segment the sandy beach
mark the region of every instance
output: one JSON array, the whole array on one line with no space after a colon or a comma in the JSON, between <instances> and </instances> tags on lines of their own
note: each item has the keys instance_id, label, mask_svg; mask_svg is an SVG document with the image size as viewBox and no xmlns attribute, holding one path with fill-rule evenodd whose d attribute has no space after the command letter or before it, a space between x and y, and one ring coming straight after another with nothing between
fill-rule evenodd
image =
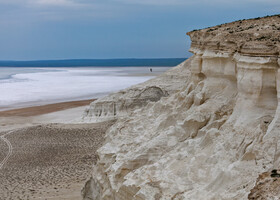
<instances>
[{"instance_id":1,"label":"sandy beach","mask_svg":"<svg viewBox=\"0 0 280 200\"><path fill-rule=\"evenodd\" d=\"M96 99L90 99L88 100L74 101L57 103L31 107L19 108L4 111L0 111L0 131L7 131L31 126L36 125L52 123L74 123L79 122L81 116L85 109L89 104Z\"/></svg>"},{"instance_id":2,"label":"sandy beach","mask_svg":"<svg viewBox=\"0 0 280 200\"><path fill-rule=\"evenodd\" d=\"M0 111L0 117L13 117L18 116L27 117L41 115L45 114L59 111L74 108L88 105L96 99L89 99L87 100L73 101L56 103L52 104L43 105L39 106L28 107L15 109L12 109L4 111Z\"/></svg>"},{"instance_id":3,"label":"sandy beach","mask_svg":"<svg viewBox=\"0 0 280 200\"><path fill-rule=\"evenodd\" d=\"M81 199L81 189L92 170L92 165L96 160L96 151L103 142L103 137L106 131L113 123L113 121L93 124L73 124L73 120L81 116L83 110L92 100L80 101L60 103L48 105L17 109L13 110L0 112L0 181L0 199L50 199L55 200L68 199L72 200Z\"/></svg>"}]
</instances>

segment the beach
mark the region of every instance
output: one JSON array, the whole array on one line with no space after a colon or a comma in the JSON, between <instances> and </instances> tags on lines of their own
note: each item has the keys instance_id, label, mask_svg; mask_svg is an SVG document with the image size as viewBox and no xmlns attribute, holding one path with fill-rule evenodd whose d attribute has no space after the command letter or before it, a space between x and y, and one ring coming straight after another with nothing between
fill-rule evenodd
<instances>
[{"instance_id":1,"label":"beach","mask_svg":"<svg viewBox=\"0 0 280 200\"><path fill-rule=\"evenodd\" d=\"M15 199L37 200L44 199L59 200L63 199L72 200L82 199L81 190L92 171L92 167L97 159L96 151L103 143L105 132L115 121L110 121L98 123L81 123L82 115L91 103L101 96L149 79L163 72L169 68L160 68L154 69L154 73L147 73L147 69L141 68L117 68L95 69L81 68L77 69L69 68L61 69L21 69L19 74L11 74L18 70L6 72L0 79L0 123L0 200Z\"/></svg>"},{"instance_id":2,"label":"beach","mask_svg":"<svg viewBox=\"0 0 280 200\"><path fill-rule=\"evenodd\" d=\"M74 123L79 121L85 109L89 104L96 99L88 99L90 100L73 101L67 102L63 102L38 106L29 107L12 109L13 110L0 111L0 132L12 130L20 128L42 124L55 123Z\"/></svg>"},{"instance_id":3,"label":"beach","mask_svg":"<svg viewBox=\"0 0 280 200\"><path fill-rule=\"evenodd\" d=\"M91 172L93 163L95 163L97 158L95 152L102 145L105 132L114 123L113 121L101 123L83 124L74 124L73 120L80 117L84 108L94 99L88 100L66 102L4 111L0 112L1 129L0 134L1 138L0 143L0 199L52 199L56 200L65 199L81 199L81 190L88 176Z\"/></svg>"},{"instance_id":4,"label":"beach","mask_svg":"<svg viewBox=\"0 0 280 200\"><path fill-rule=\"evenodd\" d=\"M14 116L28 117L46 114L59 111L73 108L77 107L84 106L88 105L96 99L90 99L88 100L73 101L67 102L63 102L51 104L44 105L31 107L21 108L3 111L0 111L0 117L16 117Z\"/></svg>"},{"instance_id":5,"label":"beach","mask_svg":"<svg viewBox=\"0 0 280 200\"><path fill-rule=\"evenodd\" d=\"M81 199L81 189L92 170L92 166L97 158L95 152L100 147L103 142L103 137L106 130L113 122L90 124L57 124L39 125L0 134L8 134L4 136L12 145L12 154L0 170L1 183L0 181L0 199L64 199L72 200ZM2 153L11 151L4 145L2 145L3 141L1 141L1 160L5 155Z\"/></svg>"}]
</instances>

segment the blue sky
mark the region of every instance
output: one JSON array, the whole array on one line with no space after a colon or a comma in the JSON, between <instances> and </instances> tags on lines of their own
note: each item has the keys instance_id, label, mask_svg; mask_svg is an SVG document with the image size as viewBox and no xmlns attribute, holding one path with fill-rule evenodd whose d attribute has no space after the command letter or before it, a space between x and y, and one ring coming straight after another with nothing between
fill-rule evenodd
<instances>
[{"instance_id":1,"label":"blue sky","mask_svg":"<svg viewBox=\"0 0 280 200\"><path fill-rule=\"evenodd\" d=\"M24 60L57 59L104 58L154 58L189 57L188 49L190 41L185 32L241 19L276 14L280 13L280 0L274 0L154 0L0 0L0 60Z\"/></svg>"}]
</instances>

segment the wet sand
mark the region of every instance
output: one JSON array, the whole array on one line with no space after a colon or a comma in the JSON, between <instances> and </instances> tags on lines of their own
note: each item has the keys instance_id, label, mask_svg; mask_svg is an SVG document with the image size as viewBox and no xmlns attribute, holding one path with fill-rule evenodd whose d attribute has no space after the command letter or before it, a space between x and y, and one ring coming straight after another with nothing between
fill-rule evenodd
<instances>
[{"instance_id":1,"label":"wet sand","mask_svg":"<svg viewBox=\"0 0 280 200\"><path fill-rule=\"evenodd\" d=\"M91 173L93 164L97 158L96 151L102 144L106 130L114 123L113 121L100 123L84 124L73 124L71 120L81 115L85 106L81 106L73 108L72 105L82 105L68 102L67 103L34 107L1 112L0 125L0 200L26 199L31 200L37 199L64 200L77 200L81 199L81 189ZM62 123L53 123L55 122L64 122Z\"/></svg>"},{"instance_id":2,"label":"wet sand","mask_svg":"<svg viewBox=\"0 0 280 200\"><path fill-rule=\"evenodd\" d=\"M84 111L89 104L96 99L92 99L90 100L86 100L66 102L51 104L39 106L29 107L4 111L0 111L0 131L6 131L35 125L51 123L76 123L80 121Z\"/></svg>"},{"instance_id":3,"label":"wet sand","mask_svg":"<svg viewBox=\"0 0 280 200\"><path fill-rule=\"evenodd\" d=\"M39 106L30 107L14 109L9 110L5 111L0 111L0 117L13 117L18 116L27 117L41 115L45 114L59 111L77 107L84 106L88 105L96 99L90 99L88 100L72 101L68 102L64 102Z\"/></svg>"}]
</instances>

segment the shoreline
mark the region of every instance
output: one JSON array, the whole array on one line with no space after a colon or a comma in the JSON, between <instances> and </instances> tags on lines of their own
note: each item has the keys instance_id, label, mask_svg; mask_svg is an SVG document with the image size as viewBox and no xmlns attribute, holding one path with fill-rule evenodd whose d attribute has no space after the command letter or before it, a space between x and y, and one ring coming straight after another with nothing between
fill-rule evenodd
<instances>
[{"instance_id":1,"label":"shoreline","mask_svg":"<svg viewBox=\"0 0 280 200\"><path fill-rule=\"evenodd\" d=\"M0 112L0 117L28 117L42 115L51 113L65 110L88 105L92 102L96 100L97 99L86 99L88 100L70 101L63 102L48 104L36 106L32 106L21 108L17 108L1 111Z\"/></svg>"},{"instance_id":2,"label":"shoreline","mask_svg":"<svg viewBox=\"0 0 280 200\"><path fill-rule=\"evenodd\" d=\"M61 102L50 104L28 107L20 108L16 108L9 110L0 111L0 133L5 131L9 131L37 125L55 123L63 123L65 124L80 123L80 121L84 111L90 103L97 99L86 99L88 100L73 101Z\"/></svg>"}]
</instances>

